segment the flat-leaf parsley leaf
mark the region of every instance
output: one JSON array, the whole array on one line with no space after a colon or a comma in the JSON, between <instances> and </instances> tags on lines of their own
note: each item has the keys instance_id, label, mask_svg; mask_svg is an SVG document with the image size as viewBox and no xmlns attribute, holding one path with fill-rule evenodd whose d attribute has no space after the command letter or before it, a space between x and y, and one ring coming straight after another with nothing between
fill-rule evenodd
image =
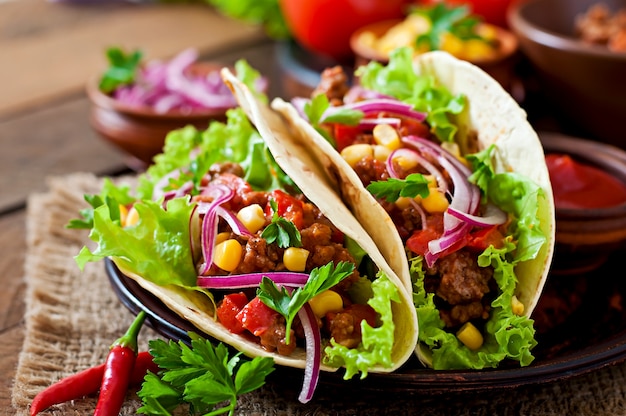
<instances>
[{"instance_id":1,"label":"flat-leaf parsley leaf","mask_svg":"<svg viewBox=\"0 0 626 416\"><path fill-rule=\"evenodd\" d=\"M160 369L159 374L148 373L145 377L141 390L137 393L142 400L142 405L137 412L149 415L170 415L180 406L187 406L189 415L203 415L234 414L238 396L248 393L264 385L266 376L274 371L274 361L269 357L256 357L250 361L244 359L240 352L229 358L229 351L225 344L220 343L215 346L209 341L190 331L191 347L180 341L176 342L172 340L168 342L158 339L149 341L150 352Z\"/></svg>"},{"instance_id":2,"label":"flat-leaf parsley leaf","mask_svg":"<svg viewBox=\"0 0 626 416\"><path fill-rule=\"evenodd\" d=\"M395 202L401 197L405 197L414 198L419 195L424 198L429 196L428 181L422 174L414 173L409 175L404 179L390 178L384 181L377 181L370 183L367 187L368 191L378 198L384 198L388 202Z\"/></svg>"}]
</instances>

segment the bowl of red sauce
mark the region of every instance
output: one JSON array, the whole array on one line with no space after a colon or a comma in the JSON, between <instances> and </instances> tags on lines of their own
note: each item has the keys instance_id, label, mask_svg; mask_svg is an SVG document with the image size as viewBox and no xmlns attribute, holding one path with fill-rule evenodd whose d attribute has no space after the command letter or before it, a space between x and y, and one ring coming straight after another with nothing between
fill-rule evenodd
<instances>
[{"instance_id":1,"label":"bowl of red sauce","mask_svg":"<svg viewBox=\"0 0 626 416\"><path fill-rule=\"evenodd\" d=\"M540 136L543 144L554 195L556 216L556 243L553 270L557 273L577 273L589 271L603 264L613 252L626 247L626 151L605 143L551 133L542 133Z\"/></svg>"}]
</instances>

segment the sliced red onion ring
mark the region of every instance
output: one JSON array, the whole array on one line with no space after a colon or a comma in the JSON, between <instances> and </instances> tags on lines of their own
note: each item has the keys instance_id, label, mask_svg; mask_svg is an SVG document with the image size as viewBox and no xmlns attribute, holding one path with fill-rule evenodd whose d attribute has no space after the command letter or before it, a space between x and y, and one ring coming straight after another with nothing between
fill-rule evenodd
<instances>
[{"instance_id":1,"label":"sliced red onion ring","mask_svg":"<svg viewBox=\"0 0 626 416\"><path fill-rule=\"evenodd\" d=\"M415 111L411 105L394 99L384 98L377 98L374 99L345 104L341 106L329 107L325 112L321 119L323 121L327 117L343 109L348 109L361 111L367 115L372 114L377 114L383 112L387 112L406 117L419 121L423 121L426 117L426 113Z\"/></svg>"},{"instance_id":2,"label":"sliced red onion ring","mask_svg":"<svg viewBox=\"0 0 626 416\"><path fill-rule=\"evenodd\" d=\"M225 220L231 228L234 233L239 236L253 236L250 232L236 216L231 212L221 207L216 207L217 215Z\"/></svg>"},{"instance_id":3,"label":"sliced red onion ring","mask_svg":"<svg viewBox=\"0 0 626 416\"><path fill-rule=\"evenodd\" d=\"M199 267L198 273L201 275L207 274L213 262L213 254L216 237L218 229L218 220L217 209L221 204L230 200L234 195L234 191L223 185L211 185L203 190L203 195L209 195L213 197L213 201L209 203L199 201L197 209L199 214L205 214L202 220L201 239L200 238L203 257L203 262Z\"/></svg>"},{"instance_id":4,"label":"sliced red onion ring","mask_svg":"<svg viewBox=\"0 0 626 416\"><path fill-rule=\"evenodd\" d=\"M438 168L419 153L411 149L403 148L392 151L386 162L386 167L391 177L398 178L398 176L393 165L393 160L398 157L402 157L415 160L419 164L427 170L429 174L436 178L439 190L446 193L448 190L448 184L442 172Z\"/></svg>"},{"instance_id":5,"label":"sliced red onion ring","mask_svg":"<svg viewBox=\"0 0 626 416\"><path fill-rule=\"evenodd\" d=\"M262 281L263 277L267 277L278 285L293 287L301 287L305 285L310 274L294 272L272 272L268 273L254 273L237 275L215 276L198 276L197 281L197 286L210 289L236 289L243 288L258 287Z\"/></svg>"},{"instance_id":6,"label":"sliced red onion ring","mask_svg":"<svg viewBox=\"0 0 626 416\"><path fill-rule=\"evenodd\" d=\"M474 215L459 211L449 206L448 212L453 216L473 226L482 227L487 227L502 224L506 222L508 217L507 213L492 204L488 204L484 215L480 216Z\"/></svg>"},{"instance_id":7,"label":"sliced red onion ring","mask_svg":"<svg viewBox=\"0 0 626 416\"><path fill-rule=\"evenodd\" d=\"M300 403L308 403L312 398L319 379L321 358L321 337L316 318L311 308L307 303L298 311L298 315L302 324L305 336L306 344L306 358L305 371L302 390L299 396Z\"/></svg>"}]
</instances>

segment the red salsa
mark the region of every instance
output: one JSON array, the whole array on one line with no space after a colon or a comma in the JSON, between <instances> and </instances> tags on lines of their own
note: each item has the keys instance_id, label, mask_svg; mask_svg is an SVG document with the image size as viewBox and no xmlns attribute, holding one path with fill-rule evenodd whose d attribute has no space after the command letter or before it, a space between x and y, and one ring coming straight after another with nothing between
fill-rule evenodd
<instances>
[{"instance_id":1,"label":"red salsa","mask_svg":"<svg viewBox=\"0 0 626 416\"><path fill-rule=\"evenodd\" d=\"M570 155L556 154L546 154L546 161L552 184L556 208L572 208L577 209L610 207L626 203L626 185L618 179L606 172L596 167L576 161Z\"/></svg>"}]
</instances>

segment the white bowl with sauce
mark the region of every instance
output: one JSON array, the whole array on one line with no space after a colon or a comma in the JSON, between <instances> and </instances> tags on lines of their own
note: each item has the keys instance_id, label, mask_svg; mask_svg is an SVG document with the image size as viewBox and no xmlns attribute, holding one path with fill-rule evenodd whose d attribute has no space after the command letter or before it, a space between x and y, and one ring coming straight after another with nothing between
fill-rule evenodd
<instances>
[{"instance_id":1,"label":"white bowl with sauce","mask_svg":"<svg viewBox=\"0 0 626 416\"><path fill-rule=\"evenodd\" d=\"M556 209L556 242L553 271L561 274L585 272L594 269L606 261L614 251L626 248L626 152L614 146L594 141L570 137L555 133L540 133L551 177ZM552 162L555 155L571 158L565 165L566 169L558 169ZM572 176L572 169L580 176Z\"/></svg>"}]
</instances>

